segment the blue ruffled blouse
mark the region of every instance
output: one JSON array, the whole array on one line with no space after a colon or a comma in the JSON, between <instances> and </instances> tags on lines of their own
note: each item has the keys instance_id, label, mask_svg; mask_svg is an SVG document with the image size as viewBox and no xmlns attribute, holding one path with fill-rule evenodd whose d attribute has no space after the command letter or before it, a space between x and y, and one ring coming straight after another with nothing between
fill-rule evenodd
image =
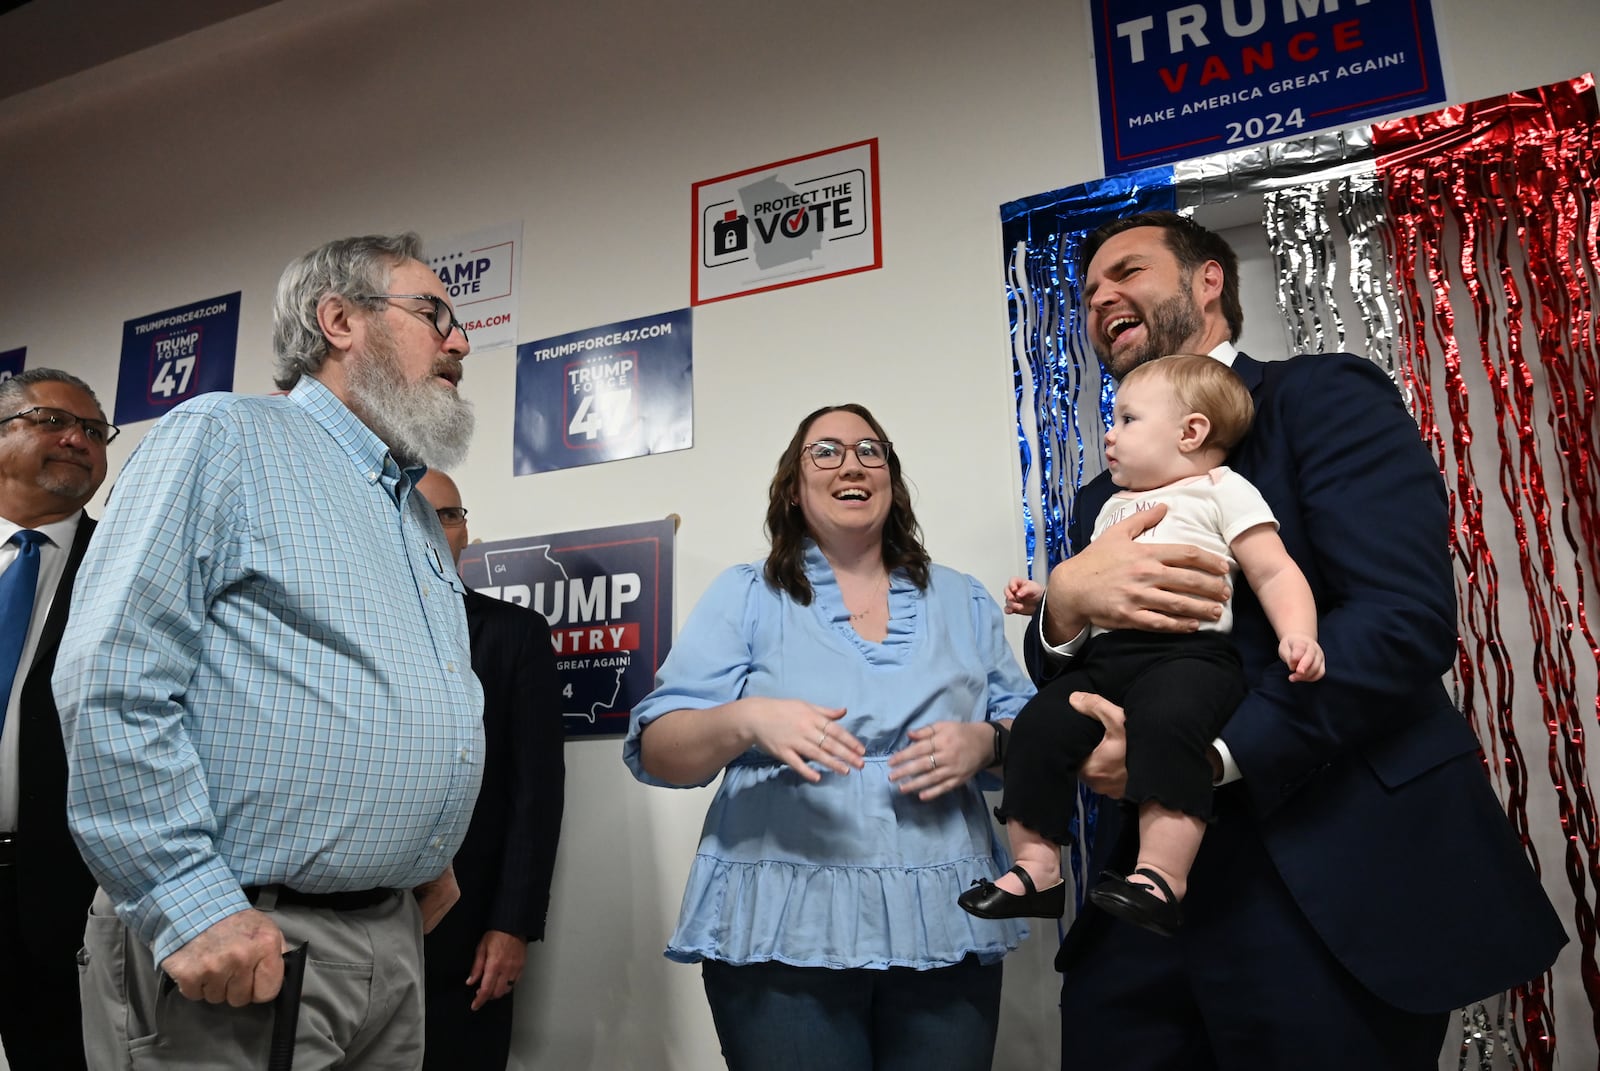
<instances>
[{"instance_id":1,"label":"blue ruffled blouse","mask_svg":"<svg viewBox=\"0 0 1600 1071\"><path fill-rule=\"evenodd\" d=\"M867 642L852 627L832 569L815 544L808 544L804 564L816 596L807 607L765 584L761 562L731 568L718 577L694 609L659 672L655 690L634 708L623 759L640 782L674 788L644 772L640 764L640 733L653 719L671 711L708 709L745 696L793 698L847 710L840 724L866 745L865 768L842 777L828 771L813 785L755 748L729 763L707 815L667 957L685 963L708 958L736 965L775 960L793 965L835 968L941 967L975 953L982 962L995 962L1028 936L1021 922L980 920L961 911L955 900L976 877L992 877L1010 866L976 782L925 803L888 781L888 757L909 744L908 731L940 721L979 721L1013 717L1033 692L1004 637L1000 609L975 579L935 565L923 592L900 571L890 577L888 634L882 643Z\"/></svg>"}]
</instances>

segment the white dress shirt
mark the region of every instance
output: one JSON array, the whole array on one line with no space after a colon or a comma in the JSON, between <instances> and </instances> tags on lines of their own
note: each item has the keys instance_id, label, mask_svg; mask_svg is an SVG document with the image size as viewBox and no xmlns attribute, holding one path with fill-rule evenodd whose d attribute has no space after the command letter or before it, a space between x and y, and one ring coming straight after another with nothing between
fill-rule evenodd
<instances>
[{"instance_id":1,"label":"white dress shirt","mask_svg":"<svg viewBox=\"0 0 1600 1071\"><path fill-rule=\"evenodd\" d=\"M19 713L20 697L60 580L83 513L81 509L67 519L34 528L46 536L46 541L39 544L40 566L33 609L18 668L7 703L4 729L0 733L0 832L15 832L17 828L20 721ZM18 559L20 546L7 542L22 526L0 516L0 575Z\"/></svg>"}]
</instances>

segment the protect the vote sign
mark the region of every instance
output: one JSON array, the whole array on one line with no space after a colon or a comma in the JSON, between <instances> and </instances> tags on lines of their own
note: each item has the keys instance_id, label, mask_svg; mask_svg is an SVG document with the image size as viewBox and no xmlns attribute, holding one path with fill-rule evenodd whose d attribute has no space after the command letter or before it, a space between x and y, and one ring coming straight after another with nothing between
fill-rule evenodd
<instances>
[{"instance_id":1,"label":"protect the vote sign","mask_svg":"<svg viewBox=\"0 0 1600 1071\"><path fill-rule=\"evenodd\" d=\"M516 402L514 433L514 474L523 475L690 448L693 444L692 311L685 309L580 331L520 345L517 349Z\"/></svg>"},{"instance_id":2,"label":"protect the vote sign","mask_svg":"<svg viewBox=\"0 0 1600 1071\"><path fill-rule=\"evenodd\" d=\"M539 611L549 623L561 687L562 712L567 735L604 735L625 733L633 706L652 689L656 673L671 647L674 524L670 519L604 528L475 544L466 548L459 563L463 582L478 592Z\"/></svg>"},{"instance_id":3,"label":"protect the vote sign","mask_svg":"<svg viewBox=\"0 0 1600 1071\"><path fill-rule=\"evenodd\" d=\"M1445 94L1430 0L1091 0L1106 173L1114 175L1361 122L1443 101Z\"/></svg>"},{"instance_id":4,"label":"protect the vote sign","mask_svg":"<svg viewBox=\"0 0 1600 1071\"><path fill-rule=\"evenodd\" d=\"M125 321L113 423L123 424L158 418L182 401L206 392L231 390L233 384L241 292L234 293Z\"/></svg>"},{"instance_id":5,"label":"protect the vote sign","mask_svg":"<svg viewBox=\"0 0 1600 1071\"><path fill-rule=\"evenodd\" d=\"M26 352L26 346L14 349L0 351L0 382L13 377L23 371Z\"/></svg>"}]
</instances>

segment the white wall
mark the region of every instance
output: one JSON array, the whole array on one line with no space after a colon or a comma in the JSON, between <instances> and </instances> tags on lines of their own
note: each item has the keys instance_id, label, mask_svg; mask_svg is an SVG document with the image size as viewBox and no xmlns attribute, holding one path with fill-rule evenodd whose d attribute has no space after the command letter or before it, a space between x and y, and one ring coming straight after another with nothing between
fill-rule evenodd
<instances>
[{"instance_id":1,"label":"white wall","mask_svg":"<svg viewBox=\"0 0 1600 1071\"><path fill-rule=\"evenodd\" d=\"M27 345L29 365L61 365L89 378L110 405L124 319L242 288L240 391L269 390L269 293L284 262L331 236L408 228L442 236L518 218L526 224L522 332L525 340L687 305L689 187L696 180L864 138L880 138L884 269L708 306L695 312L696 445L692 451L517 479L509 474L514 357L509 349L470 356L464 393L479 406L480 434L459 479L477 536L488 539L678 515L679 620L721 567L760 555L765 482L795 420L815 405L857 399L877 411L905 459L932 554L997 588L1023 564L997 208L1003 201L1090 179L1101 173L1085 7L1073 0L817 2L806 5L480 2L446 6L414 0L289 0L0 104L0 264L6 265L0 349ZM570 743L567 818L548 942L534 948L520 1003L514 1067L694 1069L719 1065L697 972L661 959L709 793L648 790L627 777L614 739ZM1594 65L1600 9L1563 0L1522 0L1509 34L1504 5L1485 0L1437 0L1451 99L1471 100L1579 74ZM997 1068L1053 1066L1058 1042L1049 935L1012 957ZM146 428L138 426L111 448L117 467Z\"/></svg>"}]
</instances>

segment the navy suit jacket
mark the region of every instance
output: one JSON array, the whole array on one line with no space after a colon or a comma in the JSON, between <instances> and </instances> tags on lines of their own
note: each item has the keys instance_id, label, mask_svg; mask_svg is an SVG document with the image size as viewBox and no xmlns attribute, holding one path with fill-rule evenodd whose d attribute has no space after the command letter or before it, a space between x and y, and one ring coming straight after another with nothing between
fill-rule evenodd
<instances>
[{"instance_id":1,"label":"navy suit jacket","mask_svg":"<svg viewBox=\"0 0 1600 1071\"><path fill-rule=\"evenodd\" d=\"M85 515L80 520L46 619L34 658L24 679L19 709L18 891L24 938L39 959L73 959L82 945L86 913L96 888L67 826L65 808L67 770L60 722L50 682L69 609L72 586L97 522Z\"/></svg>"},{"instance_id":2,"label":"navy suit jacket","mask_svg":"<svg viewBox=\"0 0 1600 1071\"><path fill-rule=\"evenodd\" d=\"M1280 535L1316 594L1327 676L1315 683L1289 685L1271 626L1247 584L1236 585L1234 634L1252 690L1220 734L1244 779L1218 792L1247 811L1283 881L1320 938L1354 976L1389 1005L1416 1012L1446 1012L1535 977L1553 961L1566 936L1485 776L1476 738L1441 683L1457 653L1456 609L1446 501L1441 474L1392 382L1370 361L1343 355L1315 355L1264 364L1239 354L1233 366L1256 401L1255 423L1228 463L1258 487L1279 520ZM1079 493L1070 535L1075 550L1086 544L1097 511L1114 489L1104 473ZM1084 943L1079 932L1108 924L1105 915L1090 909L1077 920L1057 962L1065 970ZM1107 859L1120 809L1105 806L1093 855ZM1056 671L1041 660L1037 617L1025 643L1029 669L1040 680Z\"/></svg>"},{"instance_id":3,"label":"navy suit jacket","mask_svg":"<svg viewBox=\"0 0 1600 1071\"><path fill-rule=\"evenodd\" d=\"M548 624L540 613L468 590L465 597L473 669L483 686L486 747L483 780L465 841L453 860L461 898L427 939L426 955L446 967L455 983L465 978L481 935L490 928L540 941L544 934L563 809L564 789L564 734L557 673Z\"/></svg>"}]
</instances>

